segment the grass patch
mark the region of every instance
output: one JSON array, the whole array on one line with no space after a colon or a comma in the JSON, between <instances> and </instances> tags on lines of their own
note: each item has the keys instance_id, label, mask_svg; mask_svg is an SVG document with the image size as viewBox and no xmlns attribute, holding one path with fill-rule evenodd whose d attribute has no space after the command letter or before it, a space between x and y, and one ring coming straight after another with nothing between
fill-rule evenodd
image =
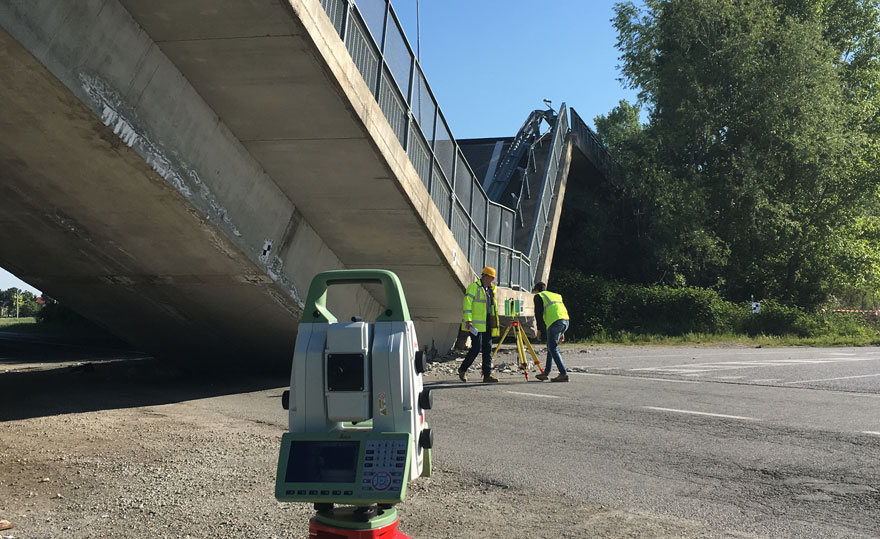
<instances>
[{"instance_id":1,"label":"grass patch","mask_svg":"<svg viewBox=\"0 0 880 539\"><path fill-rule=\"evenodd\" d=\"M29 329L37 324L35 317L22 317L20 318L0 318L0 331L14 331L16 332Z\"/></svg>"},{"instance_id":2,"label":"grass patch","mask_svg":"<svg viewBox=\"0 0 880 539\"><path fill-rule=\"evenodd\" d=\"M49 338L67 339L75 341L118 342L117 338L87 321L67 320L40 321L33 317L23 317L21 318L0 318L0 332L16 333Z\"/></svg>"}]
</instances>

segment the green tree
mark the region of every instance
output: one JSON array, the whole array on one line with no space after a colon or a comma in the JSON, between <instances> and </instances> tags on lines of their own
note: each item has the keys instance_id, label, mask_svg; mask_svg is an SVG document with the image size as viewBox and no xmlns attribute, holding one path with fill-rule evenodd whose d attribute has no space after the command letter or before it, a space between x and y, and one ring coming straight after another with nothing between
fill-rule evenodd
<instances>
[{"instance_id":1,"label":"green tree","mask_svg":"<svg viewBox=\"0 0 880 539\"><path fill-rule=\"evenodd\" d=\"M37 297L36 295L29 291L22 291L20 294L20 300L18 312L20 317L34 317L41 310L41 305L36 301Z\"/></svg>"},{"instance_id":2,"label":"green tree","mask_svg":"<svg viewBox=\"0 0 880 539\"><path fill-rule=\"evenodd\" d=\"M865 247L844 240L853 236L852 222L872 216L872 200L878 177L880 99L878 95L880 35L880 11L877 0L646 0L642 11L629 2L617 4L614 23L618 31L624 82L639 91L639 99L648 109L650 121L644 129L634 129L623 105L596 121L600 134L625 170L622 176L630 198L637 199L648 247L641 252L654 271L641 274L641 279L719 287L729 298L775 297L805 305L815 305L843 283L858 281L854 272L864 271L865 264L854 264ZM626 154L629 148L640 148L638 159Z\"/></svg>"},{"instance_id":3,"label":"green tree","mask_svg":"<svg viewBox=\"0 0 880 539\"><path fill-rule=\"evenodd\" d=\"M0 291L0 304L4 309L7 316L16 316L16 312L20 317L34 317L41 307L36 301L37 297L31 292L12 287L4 291Z\"/></svg>"},{"instance_id":4,"label":"green tree","mask_svg":"<svg viewBox=\"0 0 880 539\"><path fill-rule=\"evenodd\" d=\"M625 278L637 280L644 270L637 264L628 264L623 261L643 261L644 257L636 256L644 249L639 221L631 217L640 215L639 189L630 184L624 174L615 174L612 182L569 182L566 193L566 204L562 215L553 264L554 268L567 269L589 268L591 273L609 278ZM596 119L601 142L606 145L613 144L617 158L623 160L635 159L644 153L638 148L642 127L639 122L639 107L623 101L609 115L609 120L602 117ZM627 170L617 167L620 172Z\"/></svg>"},{"instance_id":5,"label":"green tree","mask_svg":"<svg viewBox=\"0 0 880 539\"><path fill-rule=\"evenodd\" d=\"M10 288L0 292L0 307L2 307L6 314L6 316L15 316L16 308L15 310L16 302L16 296L22 292L17 288Z\"/></svg>"}]
</instances>

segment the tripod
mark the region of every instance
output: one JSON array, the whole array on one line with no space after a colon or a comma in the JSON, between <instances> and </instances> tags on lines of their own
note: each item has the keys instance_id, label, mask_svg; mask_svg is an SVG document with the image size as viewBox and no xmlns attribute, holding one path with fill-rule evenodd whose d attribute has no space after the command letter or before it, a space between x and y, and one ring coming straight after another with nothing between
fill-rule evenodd
<instances>
[{"instance_id":1,"label":"tripod","mask_svg":"<svg viewBox=\"0 0 880 539\"><path fill-rule=\"evenodd\" d=\"M526 380L529 381L528 368L528 362L525 353L525 348L529 349L534 365L539 371L542 370L540 362L527 337L519 321L512 321L506 329L492 355L493 362L494 358L501 346L512 329L515 336L520 370L522 370Z\"/></svg>"}]
</instances>

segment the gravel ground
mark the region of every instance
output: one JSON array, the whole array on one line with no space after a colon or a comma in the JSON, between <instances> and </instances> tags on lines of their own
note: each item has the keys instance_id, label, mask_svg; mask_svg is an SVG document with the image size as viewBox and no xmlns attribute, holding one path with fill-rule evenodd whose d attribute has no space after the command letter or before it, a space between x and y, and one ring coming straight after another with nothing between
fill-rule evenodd
<instances>
[{"instance_id":1,"label":"gravel ground","mask_svg":"<svg viewBox=\"0 0 880 539\"><path fill-rule=\"evenodd\" d=\"M230 413L238 399L277 399L283 387L264 383L261 389L200 396L199 390L167 388L167 375L146 359L120 368L108 363L4 363L0 360L0 491L0 520L8 520L13 527L0 532L0 538L282 538L307 537L311 505L280 503L274 499L274 477L282 425L248 418L246 413ZM400 507L400 530L414 538L464 537L719 537L687 522L660 519L572 501L549 492L527 492L505 485L482 480L471 471L439 466L432 476L409 483L407 499ZM454 380L455 362L434 363L426 380ZM500 376L519 376L514 370L504 373L505 358L499 357ZM48 400L33 400L33 395L44 395Z\"/></svg>"}]
</instances>

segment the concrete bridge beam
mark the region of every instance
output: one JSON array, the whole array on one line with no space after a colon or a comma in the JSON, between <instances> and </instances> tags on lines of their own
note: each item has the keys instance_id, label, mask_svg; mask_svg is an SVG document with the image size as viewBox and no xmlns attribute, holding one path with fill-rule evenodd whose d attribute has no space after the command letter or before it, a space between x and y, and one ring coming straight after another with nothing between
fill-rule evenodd
<instances>
[{"instance_id":1,"label":"concrete bridge beam","mask_svg":"<svg viewBox=\"0 0 880 539\"><path fill-rule=\"evenodd\" d=\"M113 0L71 3L39 0L0 5L0 130L0 265L143 348L160 353L288 365L307 284L317 271L347 267L381 267L399 274L423 342L444 349L455 339L462 289L474 274L317 0L187 1ZM369 290L361 288L341 298L343 310L370 316L380 307Z\"/></svg>"}]
</instances>

